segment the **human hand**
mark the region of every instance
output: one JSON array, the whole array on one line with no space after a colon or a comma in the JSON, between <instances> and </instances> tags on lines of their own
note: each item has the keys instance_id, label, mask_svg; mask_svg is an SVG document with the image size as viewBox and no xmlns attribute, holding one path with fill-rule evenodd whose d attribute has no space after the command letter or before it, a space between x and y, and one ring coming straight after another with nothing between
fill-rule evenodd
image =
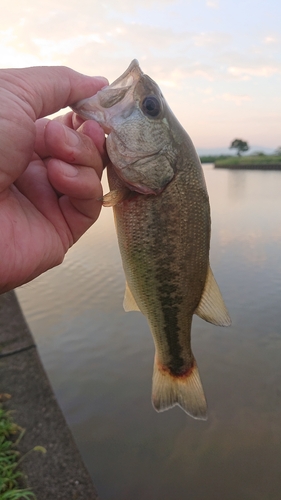
<instances>
[{"instance_id":1,"label":"human hand","mask_svg":"<svg viewBox=\"0 0 281 500\"><path fill-rule=\"evenodd\" d=\"M7 291L33 279L48 269L62 262L66 252L95 221L100 213L102 202L102 189L100 180L107 158L105 151L105 134L95 121L83 121L72 112L53 120L42 118L95 93L107 83L106 79L85 76L65 67L40 67L11 70L0 70L0 293Z\"/></svg>"}]
</instances>

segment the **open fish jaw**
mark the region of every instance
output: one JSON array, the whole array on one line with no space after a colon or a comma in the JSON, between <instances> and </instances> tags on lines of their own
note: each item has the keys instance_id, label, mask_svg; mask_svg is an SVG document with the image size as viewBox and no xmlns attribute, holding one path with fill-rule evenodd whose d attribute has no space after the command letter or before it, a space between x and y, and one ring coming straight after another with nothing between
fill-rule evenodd
<instances>
[{"instance_id":1,"label":"open fish jaw","mask_svg":"<svg viewBox=\"0 0 281 500\"><path fill-rule=\"evenodd\" d=\"M132 99L131 94L136 84L143 74L136 59L135 58L125 72L111 84L105 87L92 97L81 100L73 105L72 104L72 109L84 119L93 119L100 123L102 127L110 131L111 122L113 116L112 107L122 101L121 110L120 107L114 108L114 113L118 116L123 111L126 106L126 101ZM111 112L107 111L111 108Z\"/></svg>"}]
</instances>

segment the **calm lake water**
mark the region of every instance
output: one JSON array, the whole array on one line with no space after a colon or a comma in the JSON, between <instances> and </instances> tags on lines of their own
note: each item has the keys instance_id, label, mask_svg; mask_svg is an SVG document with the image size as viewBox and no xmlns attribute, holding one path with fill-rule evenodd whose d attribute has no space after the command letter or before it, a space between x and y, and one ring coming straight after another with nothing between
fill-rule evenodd
<instances>
[{"instance_id":1,"label":"calm lake water","mask_svg":"<svg viewBox=\"0 0 281 500\"><path fill-rule=\"evenodd\" d=\"M212 212L211 264L233 321L231 328L214 327L195 316L192 334L192 343L209 405L209 419L205 422L193 420L177 407L160 415L154 411L150 402L154 346L145 318L138 312L124 313L123 308L124 278L110 209L104 209L98 222L67 255L64 264L18 290L18 296L39 348L41 356L57 397L102 500L276 500L281 497L281 172L215 170L212 165L204 165Z\"/></svg>"}]
</instances>

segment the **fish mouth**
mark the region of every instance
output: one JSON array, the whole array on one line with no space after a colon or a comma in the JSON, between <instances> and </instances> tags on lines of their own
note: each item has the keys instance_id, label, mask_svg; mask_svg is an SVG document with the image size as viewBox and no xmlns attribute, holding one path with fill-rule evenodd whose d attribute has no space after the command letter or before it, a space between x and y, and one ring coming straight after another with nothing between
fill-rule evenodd
<instances>
[{"instance_id":1,"label":"fish mouth","mask_svg":"<svg viewBox=\"0 0 281 500\"><path fill-rule=\"evenodd\" d=\"M139 80L140 77L144 74L141 69L139 65L138 59L134 59L130 64L128 68L126 69L124 73L108 86L114 89L128 87L128 88L132 86L135 82Z\"/></svg>"},{"instance_id":2,"label":"fish mouth","mask_svg":"<svg viewBox=\"0 0 281 500\"><path fill-rule=\"evenodd\" d=\"M143 73L138 62L135 58L125 72L112 83L109 85L104 87L93 96L79 101L71 106L72 110L84 119L86 120L93 119L98 122L106 134L109 134L113 129L110 123L112 117L120 113L120 108L124 106L124 100L129 101L136 85ZM120 107L117 105L120 103Z\"/></svg>"},{"instance_id":3,"label":"fish mouth","mask_svg":"<svg viewBox=\"0 0 281 500\"><path fill-rule=\"evenodd\" d=\"M159 148L156 144L150 148L150 153L145 152L142 147L138 147L134 150L130 148L130 141L127 141L127 137L119 133L120 122L125 122L139 106L139 101L143 97L135 94L136 87L145 76L140 67L138 61L134 59L124 73L109 85L104 87L93 96L82 100L72 105L72 110L84 119L93 119L99 124L107 136L106 143L107 152L116 174L125 186L132 191L142 194L149 195L156 195L162 192L165 186L159 185L155 182L150 185L141 169L141 165L144 160L149 160L160 154ZM132 175L131 169L133 170L136 165L137 175Z\"/></svg>"}]
</instances>

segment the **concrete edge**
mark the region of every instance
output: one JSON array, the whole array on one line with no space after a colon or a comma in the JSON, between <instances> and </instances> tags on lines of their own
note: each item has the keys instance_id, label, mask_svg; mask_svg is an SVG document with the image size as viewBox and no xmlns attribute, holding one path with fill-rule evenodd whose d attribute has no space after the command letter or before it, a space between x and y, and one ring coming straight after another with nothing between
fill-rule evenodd
<instances>
[{"instance_id":1,"label":"concrete edge","mask_svg":"<svg viewBox=\"0 0 281 500\"><path fill-rule=\"evenodd\" d=\"M8 393L13 397L5 403L5 408L13 411L13 417L16 423L26 430L18 446L20 453L24 455L36 446L42 446L48 451L44 454L34 451L25 457L20 466L26 477L26 484L35 494L38 500L99 500L90 476L83 462L70 430L60 409L42 364L34 341L14 292L0 295L0 393Z\"/></svg>"}]
</instances>

